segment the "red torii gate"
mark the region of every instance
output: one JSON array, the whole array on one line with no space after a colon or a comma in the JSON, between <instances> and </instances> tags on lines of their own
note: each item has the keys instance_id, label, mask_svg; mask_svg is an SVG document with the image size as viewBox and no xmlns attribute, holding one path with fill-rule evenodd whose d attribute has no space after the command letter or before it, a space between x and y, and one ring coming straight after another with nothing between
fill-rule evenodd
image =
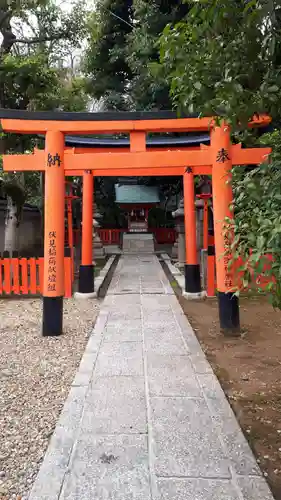
<instances>
[{"instance_id":1,"label":"red torii gate","mask_svg":"<svg viewBox=\"0 0 281 500\"><path fill-rule=\"evenodd\" d=\"M32 155L4 155L4 171L25 170L45 170L45 239L44 254L43 335L59 335L62 331L64 280L63 266L64 244L64 177L68 175L83 175L85 198L83 195L83 213L84 223L82 229L84 245L84 257L80 271L85 274L85 282L93 282L92 254L89 250L92 243L92 224L93 176L143 176L182 175L184 182L186 240L186 260L185 273L186 293L195 296L201 292L200 267L197 261L196 244L196 225L194 199L194 175L212 175L218 297L221 329L234 330L239 328L239 310L238 299L233 293L232 272L228 265L229 256L225 258L225 217L232 217L229 206L232 202L232 191L229 181L232 164L259 164L272 152L269 148L242 149L240 145L231 145L230 130L225 123L218 127L212 118L178 118L172 113L98 113L26 112L7 110L0 110L1 125L4 131L31 134L46 133L45 151L36 150ZM84 134L121 133L130 133L130 150L120 152L92 152L80 154L71 149L65 151L64 134ZM205 131L211 129L211 146L204 146L198 150L168 150L148 151L146 147L146 132ZM266 115L252 119L248 126L259 126L268 124L271 120Z\"/></svg>"}]
</instances>

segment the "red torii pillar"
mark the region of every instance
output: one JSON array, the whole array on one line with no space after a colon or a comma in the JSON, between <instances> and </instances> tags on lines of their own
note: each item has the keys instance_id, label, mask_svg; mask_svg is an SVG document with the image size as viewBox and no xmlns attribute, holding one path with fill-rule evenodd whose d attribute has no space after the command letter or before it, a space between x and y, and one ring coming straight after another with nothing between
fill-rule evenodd
<instances>
[{"instance_id":1,"label":"red torii pillar","mask_svg":"<svg viewBox=\"0 0 281 500\"><path fill-rule=\"evenodd\" d=\"M74 252L74 242L73 219L73 215L72 204L73 200L80 198L77 196L73 195L73 186L71 182L65 181L65 185L70 187L70 192L68 192L68 188L66 186L66 193L65 200L66 198L67 215L67 219L68 229L67 233L68 237L68 246L70 250L72 262L72 279L74 280L75 271Z\"/></svg>"},{"instance_id":2,"label":"red torii pillar","mask_svg":"<svg viewBox=\"0 0 281 500\"><path fill-rule=\"evenodd\" d=\"M185 294L191 298L192 296L197 297L201 292L201 287L200 266L198 262L196 236L196 220L195 201L194 178L192 168L188 167L183 177L184 193L184 211L185 233L186 253L185 276Z\"/></svg>"},{"instance_id":3,"label":"red torii pillar","mask_svg":"<svg viewBox=\"0 0 281 500\"><path fill-rule=\"evenodd\" d=\"M64 134L59 131L46 131L45 154L45 198L46 202L45 209L44 248L44 273L43 296L43 313L42 332L43 336L52 336L61 335L63 328L63 299L65 290L64 287L64 248L65 226L64 220L65 200L65 183L64 160Z\"/></svg>"},{"instance_id":4,"label":"red torii pillar","mask_svg":"<svg viewBox=\"0 0 281 500\"><path fill-rule=\"evenodd\" d=\"M81 263L79 273L79 286L78 288L79 294L85 294L85 298L94 293L94 275L93 252L93 203L94 199L93 186L93 174L91 170L85 170L83 173L82 209L82 248Z\"/></svg>"},{"instance_id":5,"label":"red torii pillar","mask_svg":"<svg viewBox=\"0 0 281 500\"><path fill-rule=\"evenodd\" d=\"M237 296L235 295L233 265L229 265L232 258L231 245L233 238L233 227L230 221L233 219L233 213L230 208L233 202L233 197L231 184L232 152L230 133L230 129L228 125L224 123L220 126L214 126L211 131L211 149L213 168L212 172L213 192L213 204L214 224L216 271L217 279L218 301L219 314L221 330L228 334L234 334L240 330L239 307L239 301Z\"/></svg>"}]
</instances>

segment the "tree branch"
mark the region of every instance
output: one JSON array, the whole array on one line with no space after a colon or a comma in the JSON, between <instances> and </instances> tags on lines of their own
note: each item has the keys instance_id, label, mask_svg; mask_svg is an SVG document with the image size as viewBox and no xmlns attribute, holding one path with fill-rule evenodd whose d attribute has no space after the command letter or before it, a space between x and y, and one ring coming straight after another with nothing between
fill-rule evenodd
<instances>
[{"instance_id":1,"label":"tree branch","mask_svg":"<svg viewBox=\"0 0 281 500\"><path fill-rule=\"evenodd\" d=\"M20 43L24 44L29 45L47 42L56 41L61 39L67 36L67 33L63 32L61 33L56 35L39 37L35 38L27 39L21 39L15 38L14 43Z\"/></svg>"},{"instance_id":2,"label":"tree branch","mask_svg":"<svg viewBox=\"0 0 281 500\"><path fill-rule=\"evenodd\" d=\"M1 9L0 12L0 28L2 27L7 20L11 14L9 11L5 12L4 13Z\"/></svg>"},{"instance_id":3,"label":"tree branch","mask_svg":"<svg viewBox=\"0 0 281 500\"><path fill-rule=\"evenodd\" d=\"M134 26L128 22L127 21L116 14L109 9L108 9L105 7L106 10L114 17L118 19L122 22L126 24L131 28L134 28Z\"/></svg>"}]
</instances>

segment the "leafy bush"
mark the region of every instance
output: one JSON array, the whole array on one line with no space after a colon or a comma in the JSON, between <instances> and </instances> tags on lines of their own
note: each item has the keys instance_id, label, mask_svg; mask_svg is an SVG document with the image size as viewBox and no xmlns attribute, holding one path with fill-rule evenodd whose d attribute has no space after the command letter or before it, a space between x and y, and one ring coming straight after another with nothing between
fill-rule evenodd
<instances>
[{"instance_id":1,"label":"leafy bush","mask_svg":"<svg viewBox=\"0 0 281 500\"><path fill-rule=\"evenodd\" d=\"M249 170L247 167L235 166L232 171L233 176L232 180L234 199L234 220L233 218L235 237L233 242L234 256L236 262L240 255L244 257L244 263L241 269L243 276L243 283L245 287L258 277L262 273L267 277L269 282L264 290L268 293L273 306L281 309L281 188L281 132L276 130L272 133L263 136L260 142L273 147L273 153L268 161ZM265 266L268 262L265 254L272 254L272 266ZM251 276L250 269L254 271Z\"/></svg>"}]
</instances>

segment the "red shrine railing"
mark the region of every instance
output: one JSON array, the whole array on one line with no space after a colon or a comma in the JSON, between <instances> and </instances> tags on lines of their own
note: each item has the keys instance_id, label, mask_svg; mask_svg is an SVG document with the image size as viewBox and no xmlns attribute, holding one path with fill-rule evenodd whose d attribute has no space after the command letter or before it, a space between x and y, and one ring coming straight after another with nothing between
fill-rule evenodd
<instances>
[{"instance_id":1,"label":"red shrine railing","mask_svg":"<svg viewBox=\"0 0 281 500\"><path fill-rule=\"evenodd\" d=\"M121 242L121 235L127 231L124 229L105 229L99 228L98 231L99 236L101 240L104 245L119 245Z\"/></svg>"},{"instance_id":2,"label":"red shrine railing","mask_svg":"<svg viewBox=\"0 0 281 500\"><path fill-rule=\"evenodd\" d=\"M10 258L4 254L2 258L0 254L0 295L35 295L39 294L42 295L43 291L44 257L36 257L26 258L14 257ZM72 297L72 261L71 257L67 256L64 263L65 273L65 297L68 298Z\"/></svg>"},{"instance_id":3,"label":"red shrine railing","mask_svg":"<svg viewBox=\"0 0 281 500\"><path fill-rule=\"evenodd\" d=\"M121 242L121 238L122 234L128 232L127 229L109 229L99 228L98 233L100 237L103 244L106 245L112 245L110 244L119 245ZM147 233L153 233L158 244L174 244L176 240L176 230L172 228L149 228Z\"/></svg>"}]
</instances>

